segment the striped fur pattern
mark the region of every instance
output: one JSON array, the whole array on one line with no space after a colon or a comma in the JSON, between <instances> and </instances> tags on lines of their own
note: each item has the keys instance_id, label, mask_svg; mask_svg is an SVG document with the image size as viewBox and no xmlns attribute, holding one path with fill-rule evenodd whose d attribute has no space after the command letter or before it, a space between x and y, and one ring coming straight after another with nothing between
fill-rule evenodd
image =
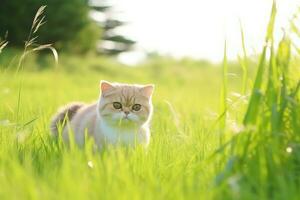
<instances>
[{"instance_id":1,"label":"striped fur pattern","mask_svg":"<svg viewBox=\"0 0 300 200\"><path fill-rule=\"evenodd\" d=\"M51 122L50 127L52 134L57 136L58 134L58 127L62 126L63 129L65 127L63 127L69 119L69 121L71 121L73 117L74 117L78 110L84 106L84 103L77 102L73 102L59 109L59 110L56 115L52 118Z\"/></svg>"}]
</instances>

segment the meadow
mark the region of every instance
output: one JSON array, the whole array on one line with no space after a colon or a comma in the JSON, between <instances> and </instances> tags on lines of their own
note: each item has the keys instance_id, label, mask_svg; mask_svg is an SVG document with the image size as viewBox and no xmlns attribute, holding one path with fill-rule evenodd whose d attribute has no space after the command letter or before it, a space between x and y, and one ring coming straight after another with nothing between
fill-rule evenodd
<instances>
[{"instance_id":1,"label":"meadow","mask_svg":"<svg viewBox=\"0 0 300 200\"><path fill-rule=\"evenodd\" d=\"M107 58L88 55L81 57L61 54L57 66L52 56L46 56L42 59L33 54L26 57L20 70L16 70L19 57L14 57L15 52L4 49L0 57L1 64L0 89L0 199L297 199L299 195L300 180L299 176L300 158L299 133L300 129L299 80L300 76L299 61L296 55L291 55L291 40L284 37L278 45L272 39L272 31L274 24L275 10L273 10L266 36L266 44L258 57L250 58L242 57L240 63L227 61L225 53L223 64L215 64L187 59L175 60L170 58L158 57L134 67L125 66ZM72 143L69 148L61 141L50 137L49 124L51 117L60 106L72 101L94 102L99 97L99 80L133 83L155 83L155 90L153 98L154 112L152 123L152 139L147 151L141 148L109 147L100 152L93 151L93 141L88 140L82 150Z\"/></svg>"}]
</instances>

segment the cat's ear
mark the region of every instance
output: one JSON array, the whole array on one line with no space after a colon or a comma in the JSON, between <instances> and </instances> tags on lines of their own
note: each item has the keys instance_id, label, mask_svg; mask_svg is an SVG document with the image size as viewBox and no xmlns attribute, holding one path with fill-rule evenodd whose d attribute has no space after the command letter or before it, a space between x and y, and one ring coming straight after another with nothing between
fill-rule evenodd
<instances>
[{"instance_id":1,"label":"cat's ear","mask_svg":"<svg viewBox=\"0 0 300 200\"><path fill-rule=\"evenodd\" d=\"M100 83L100 89L102 94L103 94L108 91L109 91L115 87L110 83L107 81L101 80Z\"/></svg>"},{"instance_id":2,"label":"cat's ear","mask_svg":"<svg viewBox=\"0 0 300 200\"><path fill-rule=\"evenodd\" d=\"M153 84L150 84L146 85L142 87L141 87L140 91L141 91L143 95L149 98L151 98L154 88L154 85Z\"/></svg>"}]
</instances>

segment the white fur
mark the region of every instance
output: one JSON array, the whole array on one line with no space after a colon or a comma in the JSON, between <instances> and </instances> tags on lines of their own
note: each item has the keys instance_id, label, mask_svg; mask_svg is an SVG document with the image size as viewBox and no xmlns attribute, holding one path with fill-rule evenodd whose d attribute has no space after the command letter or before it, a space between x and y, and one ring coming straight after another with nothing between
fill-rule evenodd
<instances>
[{"instance_id":1,"label":"white fur","mask_svg":"<svg viewBox=\"0 0 300 200\"><path fill-rule=\"evenodd\" d=\"M149 124L147 121L144 125L130 129L124 129L110 126L108 123L107 124L103 118L102 120L99 112L97 112L97 115L95 131L95 140L99 147L100 147L102 142L100 138L104 138L104 142L107 144L111 144L115 145L118 144L122 144L130 146L133 146L137 144L141 144L147 147L150 141L150 131ZM117 113L115 117L118 119L125 117L124 113ZM99 110L99 104L102 102L100 101L97 106L97 110ZM130 119L135 117L131 115L128 115Z\"/></svg>"},{"instance_id":2,"label":"white fur","mask_svg":"<svg viewBox=\"0 0 300 200\"><path fill-rule=\"evenodd\" d=\"M129 146L133 146L137 144L141 144L145 146L149 145L150 135L150 131L148 126L144 127L140 127L133 129L124 129L112 127L109 125L103 120L101 120L97 117L99 121L99 123L95 123L99 126L95 129L98 129L95 134L95 141L99 141L101 137L104 138L105 143L114 145L119 144L123 144Z\"/></svg>"},{"instance_id":3,"label":"white fur","mask_svg":"<svg viewBox=\"0 0 300 200\"><path fill-rule=\"evenodd\" d=\"M133 146L139 144L147 147L150 141L150 133L149 124L147 121L145 124L138 126L130 128L132 129L124 128L120 128L114 127L105 122L105 120L101 118L96 104L94 104L82 109L79 113L78 112L75 116L64 130L63 137L65 141L69 141L69 136L68 132L71 131L74 133L74 138L76 143L80 146L84 145L85 132L94 137L96 145L100 148L105 144L114 145L120 144L129 146ZM91 111L85 111L89 109ZM94 120L94 124L92 123Z\"/></svg>"}]
</instances>

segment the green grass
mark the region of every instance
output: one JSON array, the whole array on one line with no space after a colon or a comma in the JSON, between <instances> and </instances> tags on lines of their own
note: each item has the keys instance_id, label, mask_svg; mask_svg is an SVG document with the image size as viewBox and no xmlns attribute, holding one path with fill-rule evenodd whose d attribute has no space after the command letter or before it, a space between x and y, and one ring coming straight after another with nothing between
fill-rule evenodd
<instances>
[{"instance_id":1,"label":"green grass","mask_svg":"<svg viewBox=\"0 0 300 200\"><path fill-rule=\"evenodd\" d=\"M207 63L184 59L180 61L158 57L135 68L126 67L108 59L91 56L79 57L61 54L57 68L52 57L38 58L35 54L23 59L21 71L15 73L19 60L12 58L15 52L5 48L0 57L0 187L0 199L297 199L299 195L300 179L300 129L299 82L300 78L299 59L289 54L292 42L286 35L278 45L273 40L272 35L276 11L274 6L265 41L270 45L264 47L259 61L252 61L248 58L243 44L244 51L240 66L226 60L226 53L223 66L213 66ZM101 152L93 152L93 142L88 140L83 150L72 144L68 149L62 142L51 139L49 131L49 120L59 107L71 101L80 101L91 102L97 100L99 93L99 83L102 79L112 81L135 83L154 83L156 86L153 98L154 112L152 123L152 139L147 151L139 148L127 149L123 147L106 149ZM236 73L229 77L228 73ZM255 77L252 71L257 71Z\"/></svg>"},{"instance_id":2,"label":"green grass","mask_svg":"<svg viewBox=\"0 0 300 200\"><path fill-rule=\"evenodd\" d=\"M72 74L62 71L26 72L15 75L9 71L1 75L1 120L0 183L3 187L0 192L0 198L10 199L14 197L54 199L54 197L79 199L86 198L138 198L155 199L195 197L200 195L205 196L212 185L216 167L206 162L207 157L217 148L217 138L211 130L217 109L220 83L218 77L221 73L219 69L203 68L187 69L180 67L165 66L168 70L160 73L161 78L157 79L152 69L142 68L131 69L119 67L106 68L99 71L92 71L88 70ZM52 141L49 135L49 119L59 106L71 101L83 101L90 102L96 100L99 94L99 82L102 79L113 81L145 83L153 82L157 85L153 99L155 110L152 125L152 140L147 153L140 150L113 149L94 154L90 148L83 150L73 149L69 150ZM21 80L20 106L18 109L18 93ZM88 165L88 161L92 161L94 166L92 170Z\"/></svg>"}]
</instances>

